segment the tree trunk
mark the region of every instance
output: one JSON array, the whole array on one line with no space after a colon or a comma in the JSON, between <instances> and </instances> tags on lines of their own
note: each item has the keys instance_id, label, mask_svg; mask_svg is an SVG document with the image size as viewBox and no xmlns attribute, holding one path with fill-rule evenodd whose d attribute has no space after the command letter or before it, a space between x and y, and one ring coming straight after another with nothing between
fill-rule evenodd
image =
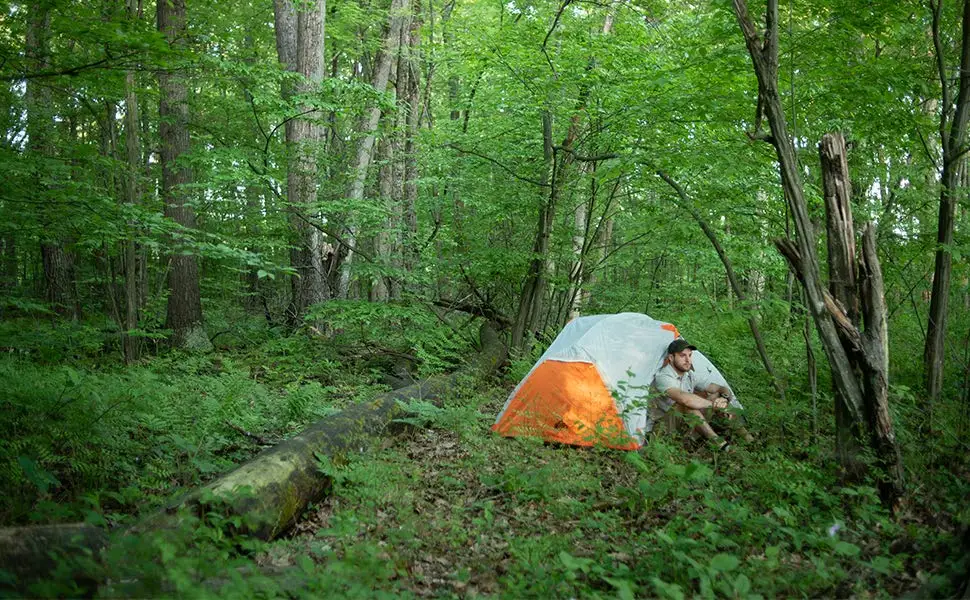
<instances>
[{"instance_id":1,"label":"tree trunk","mask_svg":"<svg viewBox=\"0 0 970 600\"><path fill-rule=\"evenodd\" d=\"M191 170L185 163L185 155L189 152L190 142L188 127L189 113L186 77L176 69L159 71L159 134L161 139L162 193L165 215L190 233L196 226L195 210L187 202L189 195L188 187L192 180ZM174 331L170 343L175 347L196 350L206 350L212 347L204 329L197 256L190 254L175 253L169 257L168 286L169 292L166 327ZM178 52L186 46L186 0L168 0L157 3L157 26L171 48Z\"/></svg>"},{"instance_id":2,"label":"tree trunk","mask_svg":"<svg viewBox=\"0 0 970 600\"><path fill-rule=\"evenodd\" d=\"M294 239L290 254L290 262L296 274L290 279L292 296L289 313L291 325L298 324L310 306L328 300L332 295L328 287L324 262L325 246L321 232L308 221L317 214L317 151L324 136L319 116L311 105L301 104L296 107L297 115L285 124L285 132L288 157L287 174L287 200L290 226ZM274 5L277 52L279 60L286 70L298 73L302 78L294 87L285 83L281 94L287 101L295 94L312 94L324 79L325 0L315 0L296 9L289 0L275 0Z\"/></svg>"},{"instance_id":3,"label":"tree trunk","mask_svg":"<svg viewBox=\"0 0 970 600\"><path fill-rule=\"evenodd\" d=\"M34 157L36 183L33 189L37 205L45 209L41 218L44 237L41 241L41 252L43 268L43 286L45 299L57 314L75 319L80 318L80 308L75 289L73 255L66 250L62 226L50 203L50 188L42 179L51 175L46 172L49 165L44 162L55 155L53 124L54 114L50 88L39 79L28 78L26 82L25 104L27 109L27 130L29 141L29 151ZM25 52L30 68L36 71L42 71L49 67L50 6L45 3L31 3L28 10Z\"/></svg>"},{"instance_id":4,"label":"tree trunk","mask_svg":"<svg viewBox=\"0 0 970 600\"><path fill-rule=\"evenodd\" d=\"M589 250L588 240L590 233L590 223L595 206L598 188L594 177L591 181L588 201L577 202L573 214L573 227L572 246L573 262L569 276L569 286L567 293L568 310L565 321L568 322L580 316L583 297L581 292L583 288L586 257Z\"/></svg>"},{"instance_id":5,"label":"tree trunk","mask_svg":"<svg viewBox=\"0 0 970 600\"><path fill-rule=\"evenodd\" d=\"M139 338L131 336L131 332L138 328L138 314L140 309L138 255L135 239L137 223L130 219L126 222L126 238L122 243L122 252L124 283L124 309L122 327L122 352L125 363L130 364L139 358L140 351ZM126 153L125 202L130 208L140 203L140 171L141 149L139 133L139 113L138 98L135 89L135 74L132 69L126 72L125 86L126 96L125 102L126 108L124 123ZM129 19L135 19L137 8L131 1L128 7Z\"/></svg>"},{"instance_id":6,"label":"tree trunk","mask_svg":"<svg viewBox=\"0 0 970 600\"><path fill-rule=\"evenodd\" d=\"M386 302L390 297L390 287L387 271L392 263L393 248L392 243L392 233L397 230L394 215L393 157L391 139L384 138L379 141L377 151L379 167L378 182L378 195L385 211L384 226L376 233L374 242L375 250L375 258L379 271L372 279L370 294L370 300L376 302Z\"/></svg>"},{"instance_id":7,"label":"tree trunk","mask_svg":"<svg viewBox=\"0 0 970 600\"><path fill-rule=\"evenodd\" d=\"M390 263L392 270L399 274L404 272L402 242L403 238L404 206L406 166L404 158L404 135L407 125L407 111L405 105L407 97L409 70L407 66L407 57L400 53L392 68L394 74L396 101L396 112L393 123L388 124L393 133L390 137L388 151L392 158L389 170L386 174L390 191L390 212L388 216L391 226L388 233L391 237L389 241ZM400 276L388 278L389 295L390 299L396 300L401 298L404 284ZM400 44L405 44L403 26Z\"/></svg>"},{"instance_id":8,"label":"tree trunk","mask_svg":"<svg viewBox=\"0 0 970 600\"><path fill-rule=\"evenodd\" d=\"M141 308L141 300L138 261L141 253L135 241L137 223L130 218L126 224L126 236L122 243L122 269L124 276L124 312L122 325L121 350L126 365L138 360L141 350L139 338L131 335L132 331L138 328L138 312ZM135 89L135 71L130 69L125 74L125 118L124 122L125 140L125 203L130 209L141 203L141 144L138 102L138 95ZM127 17L131 22L141 17L138 0L128 0L126 7Z\"/></svg>"},{"instance_id":9,"label":"tree trunk","mask_svg":"<svg viewBox=\"0 0 970 600\"><path fill-rule=\"evenodd\" d=\"M962 11L962 39L960 59L959 86L955 106L951 101L952 97L939 28L942 8L942 0L931 1L933 12L932 33L942 91L942 105L940 109L940 136L942 148L942 164L940 204L938 219L933 285L924 353L924 372L932 425L932 408L941 393L945 353L945 340L950 288L955 210L959 198L961 162L965 161L968 119L970 115L970 0L964 0Z\"/></svg>"},{"instance_id":10,"label":"tree trunk","mask_svg":"<svg viewBox=\"0 0 970 600\"><path fill-rule=\"evenodd\" d=\"M847 318L855 329L860 329L859 304L857 294L857 273L855 234L851 210L851 191L844 140L839 136L825 135L819 145L820 160L822 169L827 234L829 281L829 291L845 312ZM862 456L863 447L860 442L863 432L864 423L854 419L848 404L850 400L840 396L839 390L835 389L836 448L840 463L852 480L860 480L865 471Z\"/></svg>"},{"instance_id":11,"label":"tree trunk","mask_svg":"<svg viewBox=\"0 0 970 600\"><path fill-rule=\"evenodd\" d=\"M883 307L881 274L873 240L871 253L863 252L863 262L869 279L862 289L862 301L871 308L865 315L866 332L862 335L822 283L812 223L809 218L793 144L788 135L784 111L778 91L777 73L778 59L778 0L767 1L765 36L762 40L750 17L744 0L733 0L733 4L759 84L759 103L768 119L771 131L770 140L776 150L785 198L795 225L797 244L785 239L776 240L775 244L786 258L807 294L809 307L829 363L839 405L848 410L854 423L870 423L875 414L883 431L871 431L870 442L884 468L887 483L881 489L883 501L892 509L896 509L903 492L902 471L884 397L865 397L872 390L879 391L885 384L887 372L880 372L882 361L879 354L887 344L886 331L878 325L885 322L885 314L878 314L879 306ZM853 364L861 364L865 372L861 382ZM868 227L866 234L874 238L874 228ZM849 181L846 172L842 181Z\"/></svg>"},{"instance_id":12,"label":"tree trunk","mask_svg":"<svg viewBox=\"0 0 970 600\"><path fill-rule=\"evenodd\" d=\"M363 201L365 184L375 142L377 129L381 114L381 108L376 104L365 109L359 128L360 137L351 171L351 180L346 197L353 212L353 206ZM388 25L383 41L382 48L376 59L372 81L373 88L379 94L383 94L387 88L392 62L396 59L406 18L405 10L408 0L392 0ZM355 218L352 213L349 218L350 224L345 237L348 249L340 269L339 298L346 298L349 289L352 264L355 252L354 247L357 240L358 226L355 222Z\"/></svg>"},{"instance_id":13,"label":"tree trunk","mask_svg":"<svg viewBox=\"0 0 970 600\"><path fill-rule=\"evenodd\" d=\"M513 327L511 341L512 348L518 351L523 351L527 340L525 335L532 325L541 305L546 281L546 259L555 213L558 195L555 189L555 175L556 167L552 136L552 114L548 109L542 112L542 121L545 164L540 181L543 188L549 187L548 197L543 199L539 212L537 230L532 250L532 255L523 285L516 318Z\"/></svg>"},{"instance_id":14,"label":"tree trunk","mask_svg":"<svg viewBox=\"0 0 970 600\"><path fill-rule=\"evenodd\" d=\"M125 191L116 178L115 169L111 166L112 162L118 159L118 148L117 129L115 121L119 106L111 100L104 100L103 120L100 129L100 154L103 160L98 172L104 195L122 199ZM104 242L98 256L104 283L106 312L114 319L122 333L122 342L124 342L125 330L125 301L123 279L124 260L122 255L121 264L116 264L113 254L113 249ZM78 142L77 133L72 133L71 139L74 144Z\"/></svg>"},{"instance_id":15,"label":"tree trunk","mask_svg":"<svg viewBox=\"0 0 970 600\"><path fill-rule=\"evenodd\" d=\"M70 580L77 582L83 589L93 591L98 582L90 580L91 575L70 560L81 557L97 558L109 539L106 530L81 523L0 528L0 568L14 576L13 588L19 594L28 594L30 584L48 579L56 571L62 573L64 563L71 565L66 576ZM9 591L4 584L2 590Z\"/></svg>"},{"instance_id":16,"label":"tree trunk","mask_svg":"<svg viewBox=\"0 0 970 600\"><path fill-rule=\"evenodd\" d=\"M806 367L809 387L812 403L812 427L813 437L817 442L819 434L818 418L817 395L817 365L811 337L811 318L807 311L803 320L803 325L802 332L805 343L806 355Z\"/></svg>"},{"instance_id":17,"label":"tree trunk","mask_svg":"<svg viewBox=\"0 0 970 600\"><path fill-rule=\"evenodd\" d=\"M693 204L683 188L664 171L656 171L659 176L674 189L680 200L678 204L690 213L692 217L712 244L721 261L732 290L742 305L746 305L747 299L744 289L736 277L731 261L714 231ZM776 390L780 401L784 403L786 399L784 385L775 372L757 322L756 309L745 306L748 315L747 319L760 359Z\"/></svg>"},{"instance_id":18,"label":"tree trunk","mask_svg":"<svg viewBox=\"0 0 970 600\"><path fill-rule=\"evenodd\" d=\"M423 109L420 96L420 29L421 25L420 4L414 3L414 17L410 24L407 39L407 59L406 63L408 71L407 86L407 104L404 157L405 163L403 217L401 246L403 266L405 273L411 273L418 263L417 232L418 165L417 156L417 138L421 114Z\"/></svg>"},{"instance_id":19,"label":"tree trunk","mask_svg":"<svg viewBox=\"0 0 970 600\"><path fill-rule=\"evenodd\" d=\"M73 255L65 249L61 242L42 242L41 249L45 287L45 299L52 307L56 313L76 320L80 318L80 306L77 299L74 283L75 277L75 271Z\"/></svg>"},{"instance_id":20,"label":"tree trunk","mask_svg":"<svg viewBox=\"0 0 970 600\"><path fill-rule=\"evenodd\" d=\"M0 253L0 289L9 290L17 287L18 281L18 264L16 238L13 233L5 233L0 240L0 245L2 245L2 253Z\"/></svg>"}]
</instances>

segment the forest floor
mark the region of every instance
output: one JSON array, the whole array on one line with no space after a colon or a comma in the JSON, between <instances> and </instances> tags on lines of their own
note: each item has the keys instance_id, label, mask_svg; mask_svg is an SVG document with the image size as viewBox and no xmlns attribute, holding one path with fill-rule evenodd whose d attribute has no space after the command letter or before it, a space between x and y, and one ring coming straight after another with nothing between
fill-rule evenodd
<instances>
[{"instance_id":1,"label":"forest floor","mask_svg":"<svg viewBox=\"0 0 970 600\"><path fill-rule=\"evenodd\" d=\"M102 597L262 598L377 597L665 597L951 597L962 593L970 560L960 542L970 520L970 455L959 435L944 430L931 437L911 426L920 401L899 387L893 408L907 466L908 502L896 516L885 512L872 485L840 486L834 458L830 411L818 413L819 433L813 433L811 406L803 397L784 404L763 400L753 383L745 400L756 441L723 454L677 436L655 439L639 452L573 447L496 436L489 430L525 360L504 378L462 387L442 408L414 401L407 433L381 438L359 452L320 460L320 469L335 482L330 496L310 508L288 537L267 543L232 534L235 524L209 512L180 538L118 535L98 568ZM19 525L84 521L121 532L138 519L320 418L387 389L375 382L371 345L322 344L299 336L243 339L237 348L204 355L164 354L130 367L105 365L98 331L59 329L25 331L0 359L0 377L10 410L0 411L0 501L0 522ZM68 564L36 589L38 596L76 596L86 591L72 586Z\"/></svg>"},{"instance_id":2,"label":"forest floor","mask_svg":"<svg viewBox=\"0 0 970 600\"><path fill-rule=\"evenodd\" d=\"M913 511L893 519L880 507L873 488L826 486L831 477L806 460L795 459L766 438L724 455L682 439L660 439L639 453L569 447L494 436L488 429L507 391L495 388L475 401L423 415L428 425L339 466L326 466L336 482L334 494L310 510L288 539L275 543L256 558L262 568L300 567L298 590L342 596L529 597L770 597L798 595L832 597L897 597L906 593L946 593L958 559L951 535L955 524L938 515L932 524Z\"/></svg>"}]
</instances>

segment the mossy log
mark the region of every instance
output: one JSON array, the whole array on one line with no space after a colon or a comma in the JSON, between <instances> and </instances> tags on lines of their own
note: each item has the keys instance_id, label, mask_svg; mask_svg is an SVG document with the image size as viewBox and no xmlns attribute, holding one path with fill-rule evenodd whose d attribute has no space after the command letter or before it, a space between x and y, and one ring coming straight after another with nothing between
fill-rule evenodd
<instances>
[{"instance_id":1,"label":"mossy log","mask_svg":"<svg viewBox=\"0 0 970 600\"><path fill-rule=\"evenodd\" d=\"M231 515L245 516L244 532L264 540L273 539L291 527L309 503L319 500L328 492L331 482L320 470L318 455L333 457L361 451L373 438L388 434L388 428L403 412L398 402L415 399L438 402L454 392L459 378L490 373L506 359L506 348L494 329L486 325L481 330L482 352L464 369L452 375L433 377L403 388L382 394L370 401L357 404L317 422L298 435L266 450L231 472L196 490L166 510L148 518L136 526L136 530L149 530L167 527L177 515L177 509L202 505L209 498L220 498L221 509Z\"/></svg>"},{"instance_id":2,"label":"mossy log","mask_svg":"<svg viewBox=\"0 0 970 600\"><path fill-rule=\"evenodd\" d=\"M0 528L0 570L6 571L17 582L13 587L26 591L25 583L36 579L39 574L53 573L65 557L80 556L89 556L96 558L107 542L108 536L104 529L81 523ZM77 581L83 580L87 574L72 568L71 578Z\"/></svg>"},{"instance_id":3,"label":"mossy log","mask_svg":"<svg viewBox=\"0 0 970 600\"><path fill-rule=\"evenodd\" d=\"M441 401L454 392L461 379L493 373L507 358L507 349L497 332L486 323L480 331L481 351L462 369L451 375L433 377L403 388L382 394L370 401L360 403L318 421L298 435L262 452L234 470L185 496L170 506L143 519L128 531L132 534L178 528L186 513L199 515L215 509L229 517L242 516L237 532L267 540L274 539L294 525L308 505L325 497L331 487L331 479L320 471L318 455L336 458L361 451L377 437L393 434L393 422L405 413L398 402L412 400ZM68 547L94 549L103 546L103 536L77 536L79 530L91 534L90 528L72 524L50 526L0 529L0 569L14 573L18 580L16 588L25 589L28 583L44 577L52 571L52 565L45 562L50 555Z\"/></svg>"}]
</instances>

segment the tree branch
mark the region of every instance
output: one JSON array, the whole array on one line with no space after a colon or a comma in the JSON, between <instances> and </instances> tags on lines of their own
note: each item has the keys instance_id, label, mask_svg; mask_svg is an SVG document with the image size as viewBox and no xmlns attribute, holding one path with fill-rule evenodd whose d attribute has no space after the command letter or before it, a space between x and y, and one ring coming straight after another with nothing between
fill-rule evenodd
<instances>
[{"instance_id":1,"label":"tree branch","mask_svg":"<svg viewBox=\"0 0 970 600\"><path fill-rule=\"evenodd\" d=\"M942 5L942 0L929 0L932 14L931 34L936 56L936 63L939 79L941 84L942 100L940 123L940 135L945 157L948 153L948 136L946 135L948 116L951 103L951 96L948 79L946 75L945 57L943 51L942 42L940 38L940 24Z\"/></svg>"},{"instance_id":2,"label":"tree branch","mask_svg":"<svg viewBox=\"0 0 970 600\"><path fill-rule=\"evenodd\" d=\"M96 68L114 61L120 61L137 55L139 53L134 51L116 57L109 55L101 59L92 62L54 70L41 71L33 73L28 73L8 74L0 75L0 81L17 81L62 76L75 76L85 70Z\"/></svg>"},{"instance_id":3,"label":"tree branch","mask_svg":"<svg viewBox=\"0 0 970 600\"><path fill-rule=\"evenodd\" d=\"M540 187L551 187L550 183L537 180L520 175L509 167L497 160L473 150L462 148L452 143L449 143L444 146L465 154L469 154L487 161L499 167L511 175L515 178Z\"/></svg>"}]
</instances>

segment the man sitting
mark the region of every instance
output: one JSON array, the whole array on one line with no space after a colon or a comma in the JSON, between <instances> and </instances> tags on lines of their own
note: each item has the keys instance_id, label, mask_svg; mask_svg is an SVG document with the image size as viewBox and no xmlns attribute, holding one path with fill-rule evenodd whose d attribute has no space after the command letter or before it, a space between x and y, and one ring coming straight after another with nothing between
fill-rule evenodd
<instances>
[{"instance_id":1,"label":"man sitting","mask_svg":"<svg viewBox=\"0 0 970 600\"><path fill-rule=\"evenodd\" d=\"M731 420L736 416L727 410L730 402L735 400L732 390L726 386L700 381L693 368L692 354L696 347L689 344L683 338L678 338L668 346L666 363L656 376L654 382L654 387L664 394L651 403L650 418L656 424L662 422L669 428L672 424L671 418L677 414L669 411L673 407L681 414L691 415L697 423L694 429L721 450L729 449L729 443L719 436L711 426L710 421L715 415ZM742 427L737 427L740 434L749 442L754 438Z\"/></svg>"}]
</instances>

